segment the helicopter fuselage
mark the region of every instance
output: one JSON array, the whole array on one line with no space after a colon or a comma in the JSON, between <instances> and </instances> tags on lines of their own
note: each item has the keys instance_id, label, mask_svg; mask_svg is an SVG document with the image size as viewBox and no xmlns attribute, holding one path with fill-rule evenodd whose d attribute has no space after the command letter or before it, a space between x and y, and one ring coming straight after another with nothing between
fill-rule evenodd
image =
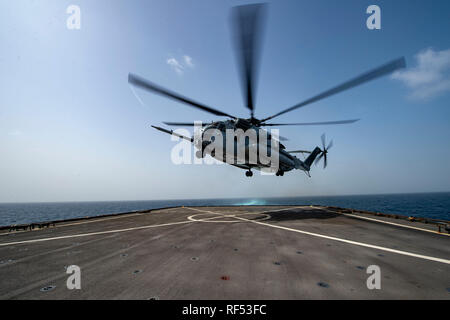
<instances>
[{"instance_id":1,"label":"helicopter fuselage","mask_svg":"<svg viewBox=\"0 0 450 320\"><path fill-rule=\"evenodd\" d=\"M194 134L194 145L197 149L196 156L201 157L208 155L219 161L247 170L255 169L282 175L284 172L298 169L309 172L309 168L299 159L285 150L285 146L278 141L278 130L270 132L260 127L253 124L250 119L239 119L213 122L203 126L199 123Z\"/></svg>"}]
</instances>

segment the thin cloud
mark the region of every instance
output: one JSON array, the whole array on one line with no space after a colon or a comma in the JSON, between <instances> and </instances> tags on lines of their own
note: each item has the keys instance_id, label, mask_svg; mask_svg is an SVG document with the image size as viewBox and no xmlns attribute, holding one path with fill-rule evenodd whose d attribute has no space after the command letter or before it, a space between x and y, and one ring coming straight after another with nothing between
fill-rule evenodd
<instances>
[{"instance_id":1,"label":"thin cloud","mask_svg":"<svg viewBox=\"0 0 450 320\"><path fill-rule=\"evenodd\" d=\"M172 57L166 60L166 62L178 75L182 75L188 69L193 69L195 65L194 65L192 57L188 55L183 55L181 59L177 60L176 58Z\"/></svg>"},{"instance_id":2,"label":"thin cloud","mask_svg":"<svg viewBox=\"0 0 450 320\"><path fill-rule=\"evenodd\" d=\"M184 55L183 58L186 66L191 67L189 68L193 68L194 66L193 62L191 57L187 55Z\"/></svg>"},{"instance_id":3,"label":"thin cloud","mask_svg":"<svg viewBox=\"0 0 450 320\"><path fill-rule=\"evenodd\" d=\"M184 70L184 67L174 58L168 58L166 62L177 74L182 75Z\"/></svg>"},{"instance_id":4,"label":"thin cloud","mask_svg":"<svg viewBox=\"0 0 450 320\"><path fill-rule=\"evenodd\" d=\"M408 69L404 71L398 71L391 75L392 79L400 80L408 87L412 90L411 95L412 98L421 99L431 98L450 91L450 49L441 51L436 51L431 48L418 53L415 57L417 64L414 68Z\"/></svg>"}]
</instances>

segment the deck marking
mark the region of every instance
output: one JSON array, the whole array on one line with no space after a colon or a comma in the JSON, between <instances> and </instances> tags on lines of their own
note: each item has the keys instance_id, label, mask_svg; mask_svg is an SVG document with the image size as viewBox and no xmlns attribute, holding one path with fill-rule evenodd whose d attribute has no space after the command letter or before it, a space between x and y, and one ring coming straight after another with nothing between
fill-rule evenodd
<instances>
[{"instance_id":1,"label":"deck marking","mask_svg":"<svg viewBox=\"0 0 450 320\"><path fill-rule=\"evenodd\" d=\"M450 234L448 234L427 229L415 227L413 226L404 225L392 222L377 219L373 218L366 217L353 214L349 214L337 212L320 206L303 206L299 207L294 207L291 209L295 209L305 207L310 207L325 211L331 212L332 213L339 214L351 217L378 222L397 226L407 228L413 229L421 231L424 231L437 234L446 236L450 236ZM274 211L263 211L266 212L276 212ZM275 210L278 211L284 211L282 210Z\"/></svg>"},{"instance_id":2,"label":"deck marking","mask_svg":"<svg viewBox=\"0 0 450 320\"><path fill-rule=\"evenodd\" d=\"M169 208L165 209L165 208L150 209L148 213L147 211L141 213L137 212L135 213L131 213L121 214L120 216L112 217L107 218L107 217L103 218L100 216L96 217L97 219L64 224L64 222L54 222L58 224L51 228L56 228L76 225L85 224L96 222L99 222L111 220L123 218L130 217L138 215L142 215L151 213L153 211L166 211L175 209L179 209L182 207L175 207L173 208ZM15 231L11 232L4 232L0 233L0 236L7 235L16 234L25 232L36 231L46 230L50 228L40 228L42 229L32 230ZM82 219L84 218L80 218L78 219Z\"/></svg>"},{"instance_id":3,"label":"deck marking","mask_svg":"<svg viewBox=\"0 0 450 320\"><path fill-rule=\"evenodd\" d=\"M368 220L373 221L379 222L381 223L393 225L401 227L413 229L423 231L437 234L446 236L450 236L450 234L442 233L444 232L439 232L432 230L416 227L405 225L400 224L387 221L380 220L378 219L360 216L353 214L347 214L343 213L343 215L353 217L360 219Z\"/></svg>"},{"instance_id":4,"label":"deck marking","mask_svg":"<svg viewBox=\"0 0 450 320\"><path fill-rule=\"evenodd\" d=\"M222 213L207 211L192 207L184 207L187 209L194 210L200 212L204 214L213 214L218 216L214 217L202 219L197 220L192 217L194 217L198 215L199 214L189 216L188 219L192 221L203 222L232 223L236 223L240 221L208 221L211 220L225 217L229 217L234 218L238 215L240 216L244 215L248 215L257 214L264 215L266 216L262 219L256 220L258 221L262 221L270 219L270 216L265 213L272 212L276 212L288 210L292 209L296 209L306 207L304 206L299 206L297 207L293 207L274 210L268 210L260 212L242 212L229 215Z\"/></svg>"},{"instance_id":5,"label":"deck marking","mask_svg":"<svg viewBox=\"0 0 450 320\"><path fill-rule=\"evenodd\" d=\"M231 216L241 215L254 214L263 214L271 212L276 212L289 210L303 208L308 207L310 206L295 206L297 207L292 207L279 209L273 210L267 210L259 212L246 212L236 213L232 215L228 215ZM226 214L225 213L215 212L211 211L203 210L193 207L184 207L184 208L201 212L213 214L217 215L221 215L221 217L226 216Z\"/></svg>"},{"instance_id":6,"label":"deck marking","mask_svg":"<svg viewBox=\"0 0 450 320\"><path fill-rule=\"evenodd\" d=\"M122 215L117 217L113 217L101 219L102 218L98 219L87 221L78 222L65 224L57 225L56 224L55 228L60 227L70 226L84 224L92 223L101 221L105 221L118 219L128 217L132 217L138 215L143 215L140 213L132 213L134 214L126 215Z\"/></svg>"},{"instance_id":7,"label":"deck marking","mask_svg":"<svg viewBox=\"0 0 450 320\"><path fill-rule=\"evenodd\" d=\"M245 219L245 218L235 216L234 218L253 223L270 227L304 234L308 235L337 241L351 244L380 250L399 254L414 257L447 264L450 264L450 260L417 254L399 250L378 246L350 240L319 234L300 230L287 227L270 224L268 223ZM208 210L203 212L209 212Z\"/></svg>"},{"instance_id":8,"label":"deck marking","mask_svg":"<svg viewBox=\"0 0 450 320\"><path fill-rule=\"evenodd\" d=\"M152 228L166 226L174 225L192 223L196 221L182 221L180 222L167 223L165 224L151 225L121 229L105 231L80 234L71 235L46 238L27 240L14 242L2 243L1 242L0 247L4 246L20 244L28 243L32 243L39 242L55 240L72 238L83 237L97 235L123 232L137 230Z\"/></svg>"},{"instance_id":9,"label":"deck marking","mask_svg":"<svg viewBox=\"0 0 450 320\"><path fill-rule=\"evenodd\" d=\"M98 219L97 219L90 221L84 221L73 223L57 225L56 224L55 228L60 227L71 226L75 225L84 224L95 222L100 222L104 221L117 219L135 216L140 215L145 215L151 213L151 211L163 211L161 210L167 211L175 209L180 209L180 207L174 207L176 208L158 209L150 209L150 212L144 211L146 212L139 212L126 214L122 214L121 216L106 218L102 218L99 215Z\"/></svg>"},{"instance_id":10,"label":"deck marking","mask_svg":"<svg viewBox=\"0 0 450 320\"><path fill-rule=\"evenodd\" d=\"M450 236L450 234L442 233L432 230L417 227L405 225L397 223L381 220L375 218L371 218L357 215L353 214L341 213L327 209L328 208L318 207L314 206L314 208L334 213L343 215L360 219L365 220L373 221L381 223L393 225L401 227L413 229L437 234L441 235Z\"/></svg>"},{"instance_id":11,"label":"deck marking","mask_svg":"<svg viewBox=\"0 0 450 320\"><path fill-rule=\"evenodd\" d=\"M49 238L35 239L27 240L12 242L4 243L0 243L0 247L4 246L20 244L40 242L47 241L63 239L89 236L105 234L114 233L125 232L129 231L145 229L157 227L167 226L180 224L184 224L197 222L201 222L201 221L187 220L188 221L183 221L154 225L141 226L122 229L113 230L96 232L81 234L53 237ZM201 219L203 221L218 218L214 217L212 218Z\"/></svg>"},{"instance_id":12,"label":"deck marking","mask_svg":"<svg viewBox=\"0 0 450 320\"><path fill-rule=\"evenodd\" d=\"M64 222L61 224L56 225L50 229L56 228L70 226L84 224L92 223L101 221L105 221L118 219L122 218L135 216L138 215L143 215L140 213L132 213L134 214L129 214L118 216L119 217L100 218L92 220L64 224ZM26 232L37 231L46 230L51 228L39 228L41 229L31 230L16 231L10 232L0 233L0 237L2 235L8 235ZM58 223L60 222L55 222Z\"/></svg>"},{"instance_id":13,"label":"deck marking","mask_svg":"<svg viewBox=\"0 0 450 320\"><path fill-rule=\"evenodd\" d=\"M231 220L220 220L218 221L214 219L227 218L233 218L237 215L264 215L263 219L258 219L258 221L262 221L270 219L270 216L266 214L257 212L240 213L232 214L227 214L208 212L204 212L198 209L194 208L186 208L189 209L194 210L202 212L203 213L196 214L189 216L188 215L188 220L200 222L219 223L238 223L241 221ZM213 214L218 216L203 219L199 219L193 218L200 215L205 215L208 214Z\"/></svg>"},{"instance_id":14,"label":"deck marking","mask_svg":"<svg viewBox=\"0 0 450 320\"><path fill-rule=\"evenodd\" d=\"M4 266L8 266L13 264L20 263L43 256L56 253L70 249L80 249L81 246L88 245L94 242L105 240L110 238L114 236L113 234L112 236L108 236L101 238L94 238L87 241L76 244L67 245L67 246L56 249L50 250L51 251L46 251L36 254L26 256L13 261L7 264L0 265L0 268Z\"/></svg>"},{"instance_id":15,"label":"deck marking","mask_svg":"<svg viewBox=\"0 0 450 320\"><path fill-rule=\"evenodd\" d=\"M239 217L235 217L235 218L262 225L294 232L301 233L313 236L342 242L356 245L371 248L381 250L413 257L434 261L443 263L450 264L450 260L428 256L417 254L399 250L392 249L384 247L368 244L340 238L309 232L291 228L280 226L270 224L256 221L254 221Z\"/></svg>"}]
</instances>

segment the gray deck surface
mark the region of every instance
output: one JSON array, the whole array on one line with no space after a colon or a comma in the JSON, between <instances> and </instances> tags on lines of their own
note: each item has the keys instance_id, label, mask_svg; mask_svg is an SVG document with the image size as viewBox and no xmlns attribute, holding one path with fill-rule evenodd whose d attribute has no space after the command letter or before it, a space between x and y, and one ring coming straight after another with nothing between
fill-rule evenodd
<instances>
[{"instance_id":1,"label":"gray deck surface","mask_svg":"<svg viewBox=\"0 0 450 320\"><path fill-rule=\"evenodd\" d=\"M256 206L238 207L190 207L155 210L149 212L59 223L54 227L33 231L5 232L0 235L0 299L270 299L450 299L450 239L448 235L435 233L429 225L385 218L369 217L379 222L333 212L322 207ZM65 268L70 265L78 265L81 269L81 290L68 290L66 286L67 275ZM368 290L366 283L368 276L365 269L370 265L378 265L381 270L381 290ZM56 286L51 290L44 292L40 290L48 286ZM383 222L399 223L401 227Z\"/></svg>"}]
</instances>

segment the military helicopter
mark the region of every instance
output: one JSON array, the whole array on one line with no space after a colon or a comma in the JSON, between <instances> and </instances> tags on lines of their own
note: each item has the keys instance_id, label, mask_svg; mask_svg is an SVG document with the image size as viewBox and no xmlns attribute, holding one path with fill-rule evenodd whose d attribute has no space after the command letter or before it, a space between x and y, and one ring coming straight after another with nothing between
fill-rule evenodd
<instances>
[{"instance_id":1,"label":"military helicopter","mask_svg":"<svg viewBox=\"0 0 450 320\"><path fill-rule=\"evenodd\" d=\"M278 141L288 140L281 136L276 139L262 127L325 125L351 124L360 119L318 122L288 123L270 123L266 122L284 114L290 112L375 79L389 74L396 70L406 66L404 56L362 74L352 79L290 107L265 118L259 119L254 116L255 106L255 94L256 90L255 79L257 75L261 44L263 21L267 11L267 4L252 4L233 7L231 11L231 22L244 102L250 113L250 118L240 118L198 102L160 86L134 74L130 73L128 77L128 82L137 87L174 100L217 116L231 118L227 120L217 121L207 124L202 124L199 135L200 139L184 136L170 130L156 126L151 126L158 130L192 142L198 150L196 153L197 157L203 157L207 154L220 161L226 162L222 153L219 157L214 150L208 152L207 147L211 144L211 140L203 139L205 133L213 129L223 132L227 129L255 130L257 134L256 144L260 143L259 137L263 132L268 141L265 145L269 147L279 142L279 147L276 151L279 161L275 171L277 176L283 176L285 172L297 169L304 171L308 176L313 162L318 163L323 157L323 167L327 167L327 154L333 143L332 139L326 146L325 134L321 136L322 148L318 147L311 151L305 150L286 151L285 146ZM246 170L246 176L252 177L252 169L264 170L272 166L270 164L259 162L250 162L248 154L238 162L236 156L230 164L239 168ZM163 122L170 126L194 126L194 122ZM307 158L303 161L296 157L295 153L308 154ZM244 144L247 153L252 142L247 139Z\"/></svg>"}]
</instances>

